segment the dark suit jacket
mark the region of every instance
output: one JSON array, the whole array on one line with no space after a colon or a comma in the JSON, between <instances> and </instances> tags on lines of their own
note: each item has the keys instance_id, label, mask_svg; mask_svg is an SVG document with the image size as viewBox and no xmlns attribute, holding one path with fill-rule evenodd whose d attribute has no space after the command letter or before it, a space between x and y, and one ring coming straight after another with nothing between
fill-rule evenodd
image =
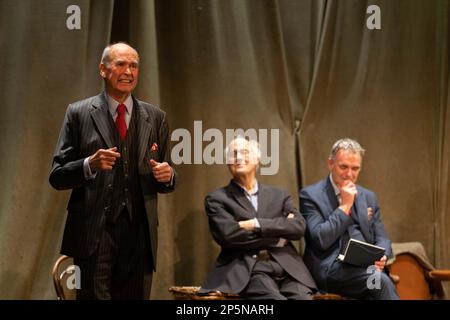
<instances>
[{"instance_id":1,"label":"dark suit jacket","mask_svg":"<svg viewBox=\"0 0 450 320\"><path fill-rule=\"evenodd\" d=\"M326 279L329 270L339 254L345 232L349 231L349 237L354 237L372 244L386 248L386 253L388 257L392 256L391 243L386 234L381 218L376 196L373 192L358 185L356 187L358 193L352 211L352 217L345 215L343 211L338 208L339 204L329 177L300 191L300 210L307 223L307 227L305 236L306 246L304 256L304 260L320 288L326 287ZM372 208L372 216L368 217L368 208Z\"/></svg>"},{"instance_id":2,"label":"dark suit jacket","mask_svg":"<svg viewBox=\"0 0 450 320\"><path fill-rule=\"evenodd\" d=\"M290 240L297 240L302 237L305 229L305 221L294 206L292 199L286 192L274 187L259 184L258 199L258 213L245 196L241 188L232 182L227 186L212 192L205 198L205 205L211 232L215 240L222 248L217 260L215 267L210 273L199 292L208 292L217 290L226 293L239 293L246 287L256 260L253 256L263 249L267 249L275 260L283 267L285 271L298 281L311 288L316 288L315 283L297 251L291 243L284 247L275 247L281 237ZM251 219L257 217L261 227L259 231L247 231L239 227L238 221ZM295 218L290 219L286 218L289 213L295 213Z\"/></svg>"},{"instance_id":3,"label":"dark suit jacket","mask_svg":"<svg viewBox=\"0 0 450 320\"><path fill-rule=\"evenodd\" d=\"M114 128L109 124L112 120L108 107L105 92L95 96L69 105L67 110L54 155L52 168L49 179L52 186L59 190L73 188L67 209L68 213L62 244L61 253L78 258L85 258L94 252L98 244L100 232L105 222L106 191L113 178L113 171L98 171L95 179L85 180L83 170L83 162L85 158L93 154L100 148L106 149L114 147ZM157 192L165 193L173 190L174 185L168 188L165 184L157 182L153 176L149 160L154 159L159 162L168 161L169 157L168 127L165 113L158 108L133 98L133 113L137 112L138 120L138 170L149 230L151 254L156 267L158 217L157 212ZM150 151L153 143L157 144L158 150Z\"/></svg>"}]
</instances>

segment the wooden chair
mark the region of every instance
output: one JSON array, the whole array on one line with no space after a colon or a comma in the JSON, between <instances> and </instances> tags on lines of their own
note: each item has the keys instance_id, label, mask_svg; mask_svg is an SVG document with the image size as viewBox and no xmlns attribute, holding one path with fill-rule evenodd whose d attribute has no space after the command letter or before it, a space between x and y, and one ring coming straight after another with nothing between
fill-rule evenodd
<instances>
[{"instance_id":1,"label":"wooden chair","mask_svg":"<svg viewBox=\"0 0 450 320\"><path fill-rule=\"evenodd\" d=\"M198 294L199 286L173 286L168 289L173 295L175 300L238 300L243 299L237 294L230 294L219 292L213 292L206 294ZM347 300L347 298L337 294L327 293L325 294L318 294L314 295L313 300Z\"/></svg>"},{"instance_id":2,"label":"wooden chair","mask_svg":"<svg viewBox=\"0 0 450 320\"><path fill-rule=\"evenodd\" d=\"M394 283L401 300L417 300L446 299L447 297L442 284L443 281L450 281L450 270L446 269L437 269L430 263L422 244L418 242L405 242L403 243L393 243L392 245L395 258L388 262L387 268L389 269L390 277ZM341 300L346 298L342 296L330 293L320 295L316 295L313 300Z\"/></svg>"},{"instance_id":3,"label":"wooden chair","mask_svg":"<svg viewBox=\"0 0 450 320\"><path fill-rule=\"evenodd\" d=\"M422 244L417 242L411 242L407 243L394 243L393 246L395 257L394 261L388 266L390 273L398 276L399 280L396 284L397 292L402 300L418 300L445 299L446 297L442 284L443 281L450 281L450 270L438 269L434 268L429 261L425 253L425 250Z\"/></svg>"},{"instance_id":4,"label":"wooden chair","mask_svg":"<svg viewBox=\"0 0 450 320\"><path fill-rule=\"evenodd\" d=\"M52 274L53 282L57 297L58 300L71 300L75 299L76 294L74 289L69 289L67 285L68 281L68 277L75 271L73 263L72 258L65 255L58 258L53 267Z\"/></svg>"},{"instance_id":5,"label":"wooden chair","mask_svg":"<svg viewBox=\"0 0 450 320\"><path fill-rule=\"evenodd\" d=\"M238 300L242 298L237 294L230 294L219 292L213 292L206 294L198 294L199 286L173 286L168 289L173 295L175 300Z\"/></svg>"}]
</instances>

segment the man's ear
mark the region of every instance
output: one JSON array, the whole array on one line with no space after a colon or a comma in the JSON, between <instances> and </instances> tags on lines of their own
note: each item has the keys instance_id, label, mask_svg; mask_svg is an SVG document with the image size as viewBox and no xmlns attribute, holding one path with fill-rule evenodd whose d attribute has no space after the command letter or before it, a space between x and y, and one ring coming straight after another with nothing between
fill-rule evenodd
<instances>
[{"instance_id":1,"label":"man's ear","mask_svg":"<svg viewBox=\"0 0 450 320\"><path fill-rule=\"evenodd\" d=\"M102 63L100 63L99 68L99 72L102 78L105 79L106 77L106 66Z\"/></svg>"},{"instance_id":2,"label":"man's ear","mask_svg":"<svg viewBox=\"0 0 450 320\"><path fill-rule=\"evenodd\" d=\"M334 160L329 158L328 161L328 168L331 172L331 170L334 164Z\"/></svg>"}]
</instances>

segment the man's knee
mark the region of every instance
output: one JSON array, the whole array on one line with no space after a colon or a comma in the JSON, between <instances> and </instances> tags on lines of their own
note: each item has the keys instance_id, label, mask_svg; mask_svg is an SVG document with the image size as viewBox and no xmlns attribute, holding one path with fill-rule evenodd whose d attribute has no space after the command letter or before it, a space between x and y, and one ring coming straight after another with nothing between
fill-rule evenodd
<instances>
[{"instance_id":1,"label":"man's knee","mask_svg":"<svg viewBox=\"0 0 450 320\"><path fill-rule=\"evenodd\" d=\"M387 286L393 285L392 281L386 273L382 272L379 271L374 268L367 272L366 276L364 277L366 280L366 285L368 289L380 289Z\"/></svg>"},{"instance_id":2,"label":"man's knee","mask_svg":"<svg viewBox=\"0 0 450 320\"><path fill-rule=\"evenodd\" d=\"M371 289L368 285L368 288L373 290L369 290L376 299L388 300L399 299L398 295L396 291L395 286L393 282L389 276L386 273L382 272L377 272L378 283L372 288Z\"/></svg>"},{"instance_id":3,"label":"man's knee","mask_svg":"<svg viewBox=\"0 0 450 320\"><path fill-rule=\"evenodd\" d=\"M386 273L382 272L381 273L381 285L385 287L394 288L395 288L394 284L392 280Z\"/></svg>"}]
</instances>

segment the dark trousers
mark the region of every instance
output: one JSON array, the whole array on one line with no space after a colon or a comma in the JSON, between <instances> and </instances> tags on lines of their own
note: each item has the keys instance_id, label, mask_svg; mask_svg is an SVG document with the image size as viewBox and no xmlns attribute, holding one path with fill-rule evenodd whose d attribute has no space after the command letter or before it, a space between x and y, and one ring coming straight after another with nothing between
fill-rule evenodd
<instances>
[{"instance_id":1,"label":"dark trousers","mask_svg":"<svg viewBox=\"0 0 450 320\"><path fill-rule=\"evenodd\" d=\"M296 280L286 273L282 267L277 262L272 259L265 261L260 261L256 262L251 275L250 280L247 286L241 294L245 299L254 300L262 299L277 300L285 300L289 299L296 300L311 300L313 294L312 290Z\"/></svg>"},{"instance_id":2,"label":"dark trousers","mask_svg":"<svg viewBox=\"0 0 450 320\"><path fill-rule=\"evenodd\" d=\"M365 268L354 266L337 261L335 261L330 269L327 280L327 292L339 294L353 298L362 299L385 300L400 300L394 284L388 275L384 272L379 272L375 277L373 272L369 271ZM371 281L375 279L377 281Z\"/></svg>"},{"instance_id":3,"label":"dark trousers","mask_svg":"<svg viewBox=\"0 0 450 320\"><path fill-rule=\"evenodd\" d=\"M101 234L99 244L96 252L86 259L74 259L74 263L80 267L81 275L81 289L77 290L77 300L118 299L149 299L151 289L153 266L152 260L147 247L148 246L145 235L146 225L140 222L131 222L126 209L120 215L115 222L107 222Z\"/></svg>"}]
</instances>

